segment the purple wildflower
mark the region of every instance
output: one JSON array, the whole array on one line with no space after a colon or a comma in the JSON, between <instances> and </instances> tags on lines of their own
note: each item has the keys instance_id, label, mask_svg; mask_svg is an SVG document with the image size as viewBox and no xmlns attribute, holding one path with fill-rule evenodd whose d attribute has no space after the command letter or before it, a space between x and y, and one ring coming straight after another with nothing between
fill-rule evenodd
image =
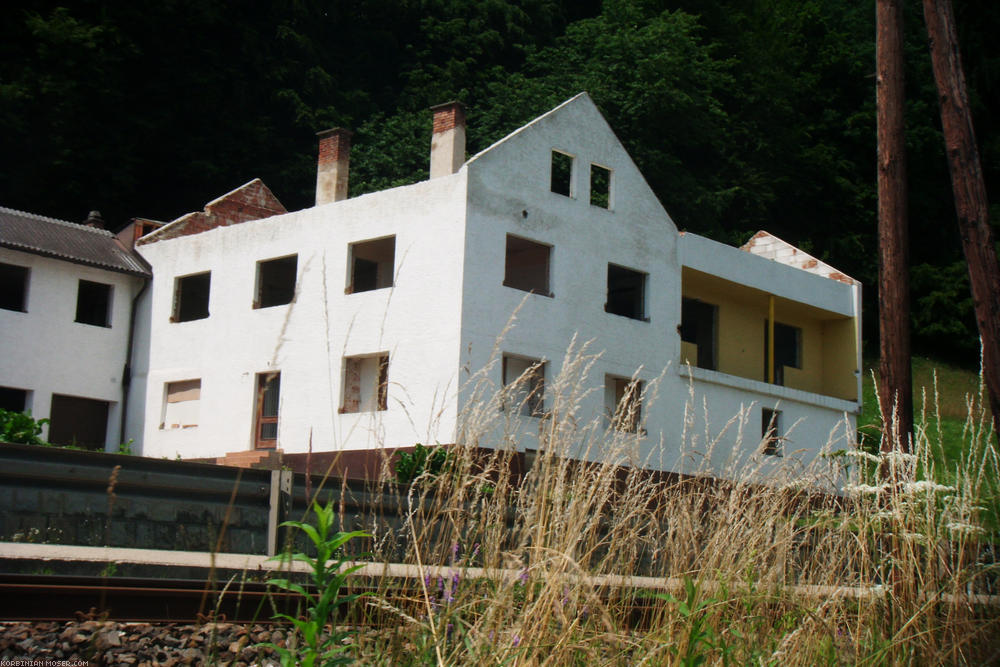
<instances>
[{"instance_id":1,"label":"purple wildflower","mask_svg":"<svg viewBox=\"0 0 1000 667\"><path fill-rule=\"evenodd\" d=\"M521 571L518 577L519 581L522 585L527 583L529 577L529 573L527 569Z\"/></svg>"},{"instance_id":2,"label":"purple wildflower","mask_svg":"<svg viewBox=\"0 0 1000 667\"><path fill-rule=\"evenodd\" d=\"M515 647L519 646L520 642L520 638L519 635L514 635L513 638L512 646Z\"/></svg>"}]
</instances>

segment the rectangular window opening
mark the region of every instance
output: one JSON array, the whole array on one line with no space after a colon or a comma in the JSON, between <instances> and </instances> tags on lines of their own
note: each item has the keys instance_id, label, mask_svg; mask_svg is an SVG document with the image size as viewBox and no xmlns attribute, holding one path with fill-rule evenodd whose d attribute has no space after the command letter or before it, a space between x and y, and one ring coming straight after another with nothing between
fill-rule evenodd
<instances>
[{"instance_id":1,"label":"rectangular window opening","mask_svg":"<svg viewBox=\"0 0 1000 667\"><path fill-rule=\"evenodd\" d=\"M256 287L254 303L254 308L265 308L288 304L293 301L295 294L297 267L297 255L290 256L257 262Z\"/></svg>"},{"instance_id":2,"label":"rectangular window opening","mask_svg":"<svg viewBox=\"0 0 1000 667\"><path fill-rule=\"evenodd\" d=\"M762 447L762 451L764 455L783 456L782 445L784 438L779 436L781 425L781 412L777 410L766 408L762 408L761 431Z\"/></svg>"},{"instance_id":3,"label":"rectangular window opening","mask_svg":"<svg viewBox=\"0 0 1000 667\"><path fill-rule=\"evenodd\" d=\"M104 450L106 440L109 403L105 401L71 396L52 394L48 440L53 444L77 446L92 450Z\"/></svg>"},{"instance_id":4,"label":"rectangular window opening","mask_svg":"<svg viewBox=\"0 0 1000 667\"><path fill-rule=\"evenodd\" d=\"M0 387L0 409L12 412L20 413L26 411L28 406L27 397L28 393L27 390L8 387Z\"/></svg>"},{"instance_id":5,"label":"rectangular window opening","mask_svg":"<svg viewBox=\"0 0 1000 667\"><path fill-rule=\"evenodd\" d=\"M175 284L173 308L171 322L183 322L203 319L209 317L209 300L211 277L210 271L197 274L175 278Z\"/></svg>"},{"instance_id":6,"label":"rectangular window opening","mask_svg":"<svg viewBox=\"0 0 1000 667\"><path fill-rule=\"evenodd\" d=\"M505 269L504 285L513 288L547 296L552 296L550 289L550 266L551 246L521 238L508 234L506 240Z\"/></svg>"},{"instance_id":7,"label":"rectangular window opening","mask_svg":"<svg viewBox=\"0 0 1000 667\"><path fill-rule=\"evenodd\" d=\"M254 445L255 449L270 449L277 447L278 431L278 422L280 398L280 372L266 372L257 374L256 391L256 416Z\"/></svg>"},{"instance_id":8,"label":"rectangular window opening","mask_svg":"<svg viewBox=\"0 0 1000 667\"><path fill-rule=\"evenodd\" d=\"M29 271L28 267L0 263L0 309L22 312L26 312Z\"/></svg>"},{"instance_id":9,"label":"rectangular window opening","mask_svg":"<svg viewBox=\"0 0 1000 667\"><path fill-rule=\"evenodd\" d=\"M553 150L551 153L551 177L550 184L551 192L569 197L573 197L572 186L572 177L574 158L570 155L559 151Z\"/></svg>"},{"instance_id":10,"label":"rectangular window opening","mask_svg":"<svg viewBox=\"0 0 1000 667\"><path fill-rule=\"evenodd\" d=\"M379 354L349 357L344 357L343 399L340 413L349 413L385 411L388 405L388 378L389 356L387 352Z\"/></svg>"},{"instance_id":11,"label":"rectangular window opening","mask_svg":"<svg viewBox=\"0 0 1000 667\"><path fill-rule=\"evenodd\" d=\"M641 403L644 384L641 380L612 376L606 376L605 387L605 407L611 427L615 430L628 433L641 433L642 411Z\"/></svg>"},{"instance_id":12,"label":"rectangular window opening","mask_svg":"<svg viewBox=\"0 0 1000 667\"><path fill-rule=\"evenodd\" d=\"M199 423L200 407L201 378L181 381L166 383L162 418L160 426L161 429L185 429L197 427Z\"/></svg>"},{"instance_id":13,"label":"rectangular window opening","mask_svg":"<svg viewBox=\"0 0 1000 667\"><path fill-rule=\"evenodd\" d=\"M502 378L504 393L501 408L525 416L540 417L544 415L544 394L545 362L541 360L504 354L502 358Z\"/></svg>"},{"instance_id":14,"label":"rectangular window opening","mask_svg":"<svg viewBox=\"0 0 1000 667\"><path fill-rule=\"evenodd\" d=\"M83 280L79 280L75 322L102 327L110 327L112 285Z\"/></svg>"},{"instance_id":15,"label":"rectangular window opening","mask_svg":"<svg viewBox=\"0 0 1000 667\"><path fill-rule=\"evenodd\" d=\"M696 360L692 359L698 367L713 370L717 370L717 332L718 306L691 298L682 298L682 315L680 329L681 342L693 344L697 347Z\"/></svg>"},{"instance_id":16,"label":"rectangular window opening","mask_svg":"<svg viewBox=\"0 0 1000 667\"><path fill-rule=\"evenodd\" d=\"M608 267L606 312L634 319L646 320L645 309L645 287L647 274L610 263Z\"/></svg>"},{"instance_id":17,"label":"rectangular window opening","mask_svg":"<svg viewBox=\"0 0 1000 667\"><path fill-rule=\"evenodd\" d=\"M595 164L591 164L590 173L590 201L591 205L607 209L611 209L611 170Z\"/></svg>"},{"instance_id":18,"label":"rectangular window opening","mask_svg":"<svg viewBox=\"0 0 1000 667\"><path fill-rule=\"evenodd\" d=\"M354 243L349 246L349 255L350 281L346 291L348 294L374 290L393 286L393 279L395 248L395 235L383 238Z\"/></svg>"},{"instance_id":19,"label":"rectangular window opening","mask_svg":"<svg viewBox=\"0 0 1000 667\"><path fill-rule=\"evenodd\" d=\"M774 326L774 384L784 386L784 368L789 367L800 369L802 365L802 329L775 321ZM769 323L765 319L764 346L764 380L769 381L769 370L771 365L769 339Z\"/></svg>"}]
</instances>

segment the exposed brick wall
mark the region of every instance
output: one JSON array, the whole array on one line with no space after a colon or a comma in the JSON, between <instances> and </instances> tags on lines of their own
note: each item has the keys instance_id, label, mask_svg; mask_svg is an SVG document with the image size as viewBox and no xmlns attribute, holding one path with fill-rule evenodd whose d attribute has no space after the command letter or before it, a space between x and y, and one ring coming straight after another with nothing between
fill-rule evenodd
<instances>
[{"instance_id":1,"label":"exposed brick wall","mask_svg":"<svg viewBox=\"0 0 1000 667\"><path fill-rule=\"evenodd\" d=\"M464 109L463 105L459 102L450 102L438 106L432 107L433 115L433 133L437 134L443 132L453 129L458 126L465 126L466 123Z\"/></svg>"},{"instance_id":2,"label":"exposed brick wall","mask_svg":"<svg viewBox=\"0 0 1000 667\"><path fill-rule=\"evenodd\" d=\"M342 128L333 128L316 134L320 138L319 145L318 166L321 168L335 164L340 161L348 158L351 145L351 132Z\"/></svg>"},{"instance_id":3,"label":"exposed brick wall","mask_svg":"<svg viewBox=\"0 0 1000 667\"><path fill-rule=\"evenodd\" d=\"M203 211L186 214L153 233L139 239L136 245L141 245L167 239L196 234L216 228L270 217L288 212L281 203L260 179L255 179L208 204Z\"/></svg>"},{"instance_id":4,"label":"exposed brick wall","mask_svg":"<svg viewBox=\"0 0 1000 667\"><path fill-rule=\"evenodd\" d=\"M345 373L344 399L341 411L345 413L351 413L358 412L360 408L361 388L361 359L357 358L347 358L344 363Z\"/></svg>"}]
</instances>

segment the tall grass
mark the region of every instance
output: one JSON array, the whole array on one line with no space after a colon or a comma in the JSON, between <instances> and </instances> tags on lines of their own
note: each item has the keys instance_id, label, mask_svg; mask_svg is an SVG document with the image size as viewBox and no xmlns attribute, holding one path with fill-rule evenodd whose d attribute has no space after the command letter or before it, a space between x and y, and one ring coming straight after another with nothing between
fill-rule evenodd
<instances>
[{"instance_id":1,"label":"tall grass","mask_svg":"<svg viewBox=\"0 0 1000 667\"><path fill-rule=\"evenodd\" d=\"M945 445L933 427L933 399L929 399L912 454L877 455L861 450L839 450L801 467L790 459L766 481L746 465L726 471L725 482L707 475L656 475L620 463L633 460L641 434L615 430L603 419L583 421L579 409L594 358L584 351L568 355L558 376L545 386L547 414L537 420L539 449L527 474L516 475L513 464L522 418L513 418L510 388L496 390L480 375L444 472L420 477L398 493L405 508L405 525L389 535L376 515L364 519L376 560L408 562L418 574L415 584L384 577L378 594L360 610L385 629L361 634L359 658L367 664L600 665L749 664L762 665L872 664L981 664L1000 659L995 637L999 629L996 595L995 528L987 518L997 516L995 485L1000 467L987 420L971 405L959 461L942 471L936 451Z\"/></svg>"}]
</instances>

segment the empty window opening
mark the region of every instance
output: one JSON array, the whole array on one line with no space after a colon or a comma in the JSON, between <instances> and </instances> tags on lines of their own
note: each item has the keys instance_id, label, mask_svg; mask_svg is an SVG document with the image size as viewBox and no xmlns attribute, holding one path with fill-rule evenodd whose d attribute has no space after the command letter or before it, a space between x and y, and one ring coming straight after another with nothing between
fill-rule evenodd
<instances>
[{"instance_id":1,"label":"empty window opening","mask_svg":"<svg viewBox=\"0 0 1000 667\"><path fill-rule=\"evenodd\" d=\"M695 363L699 367L713 370L717 370L717 330L718 306L690 298L683 298L680 334L682 341L697 346L697 357Z\"/></svg>"},{"instance_id":2,"label":"empty window opening","mask_svg":"<svg viewBox=\"0 0 1000 667\"><path fill-rule=\"evenodd\" d=\"M18 413L26 411L28 406L27 399L27 390L7 387L0 387L0 410L4 410Z\"/></svg>"},{"instance_id":3,"label":"empty window opening","mask_svg":"<svg viewBox=\"0 0 1000 667\"><path fill-rule=\"evenodd\" d=\"M642 419L642 409L641 405L644 383L640 380L611 376L606 376L605 389L605 407L611 427L615 430L630 433L639 433Z\"/></svg>"},{"instance_id":4,"label":"empty window opening","mask_svg":"<svg viewBox=\"0 0 1000 667\"><path fill-rule=\"evenodd\" d=\"M591 205L607 209L611 209L611 170L595 164L591 164L590 173L590 201Z\"/></svg>"},{"instance_id":5,"label":"empty window opening","mask_svg":"<svg viewBox=\"0 0 1000 667\"><path fill-rule=\"evenodd\" d=\"M781 411L766 408L762 408L761 428L762 452L766 455L783 456L782 445L784 438L779 436L781 425Z\"/></svg>"},{"instance_id":6,"label":"empty window opening","mask_svg":"<svg viewBox=\"0 0 1000 667\"><path fill-rule=\"evenodd\" d=\"M53 444L77 446L93 450L103 450L106 442L109 403L105 401L69 396L52 394L48 440Z\"/></svg>"},{"instance_id":7,"label":"empty window opening","mask_svg":"<svg viewBox=\"0 0 1000 667\"><path fill-rule=\"evenodd\" d=\"M503 355L502 360L502 376L504 391L502 409L511 411L516 414L539 417L544 414L544 389L545 363L537 359L507 355Z\"/></svg>"},{"instance_id":8,"label":"empty window opening","mask_svg":"<svg viewBox=\"0 0 1000 667\"><path fill-rule=\"evenodd\" d=\"M206 272L177 278L175 284L173 310L171 319L175 322L184 322L207 318L209 314L209 300L211 276L211 272Z\"/></svg>"},{"instance_id":9,"label":"empty window opening","mask_svg":"<svg viewBox=\"0 0 1000 667\"><path fill-rule=\"evenodd\" d=\"M108 284L79 280L75 322L102 327L110 327L110 319L112 286Z\"/></svg>"},{"instance_id":10,"label":"empty window opening","mask_svg":"<svg viewBox=\"0 0 1000 667\"><path fill-rule=\"evenodd\" d=\"M389 357L387 353L344 358L344 375L342 413L370 412L387 410Z\"/></svg>"},{"instance_id":11,"label":"empty window opening","mask_svg":"<svg viewBox=\"0 0 1000 667\"><path fill-rule=\"evenodd\" d=\"M504 285L513 288L543 295L550 296L549 281L551 247L546 245L507 234L506 243L505 270Z\"/></svg>"},{"instance_id":12,"label":"empty window opening","mask_svg":"<svg viewBox=\"0 0 1000 667\"><path fill-rule=\"evenodd\" d=\"M185 429L197 427L199 423L201 379L195 379L168 383L165 386L165 395L160 429Z\"/></svg>"},{"instance_id":13,"label":"empty window opening","mask_svg":"<svg viewBox=\"0 0 1000 667\"><path fill-rule=\"evenodd\" d=\"M572 177L574 158L570 155L559 151L553 150L551 154L551 192L572 198Z\"/></svg>"},{"instance_id":14,"label":"empty window opening","mask_svg":"<svg viewBox=\"0 0 1000 667\"><path fill-rule=\"evenodd\" d=\"M257 373L256 390L256 413L254 447L258 449L276 448L278 436L278 423L280 396L280 372Z\"/></svg>"},{"instance_id":15,"label":"empty window opening","mask_svg":"<svg viewBox=\"0 0 1000 667\"><path fill-rule=\"evenodd\" d=\"M267 308L291 303L295 294L297 267L297 255L257 262L256 289L254 303L254 308Z\"/></svg>"},{"instance_id":16,"label":"empty window opening","mask_svg":"<svg viewBox=\"0 0 1000 667\"><path fill-rule=\"evenodd\" d=\"M608 270L606 312L635 319L645 320L645 292L646 274L644 273L609 263Z\"/></svg>"},{"instance_id":17,"label":"empty window opening","mask_svg":"<svg viewBox=\"0 0 1000 667\"><path fill-rule=\"evenodd\" d=\"M775 322L774 327L774 384L784 385L784 367L802 368L801 353L802 330L797 327ZM771 363L769 352L769 328L768 323L765 319L764 350L764 357L765 361L764 374L765 381L769 380Z\"/></svg>"},{"instance_id":18,"label":"empty window opening","mask_svg":"<svg viewBox=\"0 0 1000 667\"><path fill-rule=\"evenodd\" d=\"M349 264L350 268L350 283L347 289L347 293L354 293L374 290L393 286L393 279L395 248L395 236L350 244Z\"/></svg>"},{"instance_id":19,"label":"empty window opening","mask_svg":"<svg viewBox=\"0 0 1000 667\"><path fill-rule=\"evenodd\" d=\"M29 269L25 267L0 263L0 309L22 312L26 312L27 292Z\"/></svg>"}]
</instances>

